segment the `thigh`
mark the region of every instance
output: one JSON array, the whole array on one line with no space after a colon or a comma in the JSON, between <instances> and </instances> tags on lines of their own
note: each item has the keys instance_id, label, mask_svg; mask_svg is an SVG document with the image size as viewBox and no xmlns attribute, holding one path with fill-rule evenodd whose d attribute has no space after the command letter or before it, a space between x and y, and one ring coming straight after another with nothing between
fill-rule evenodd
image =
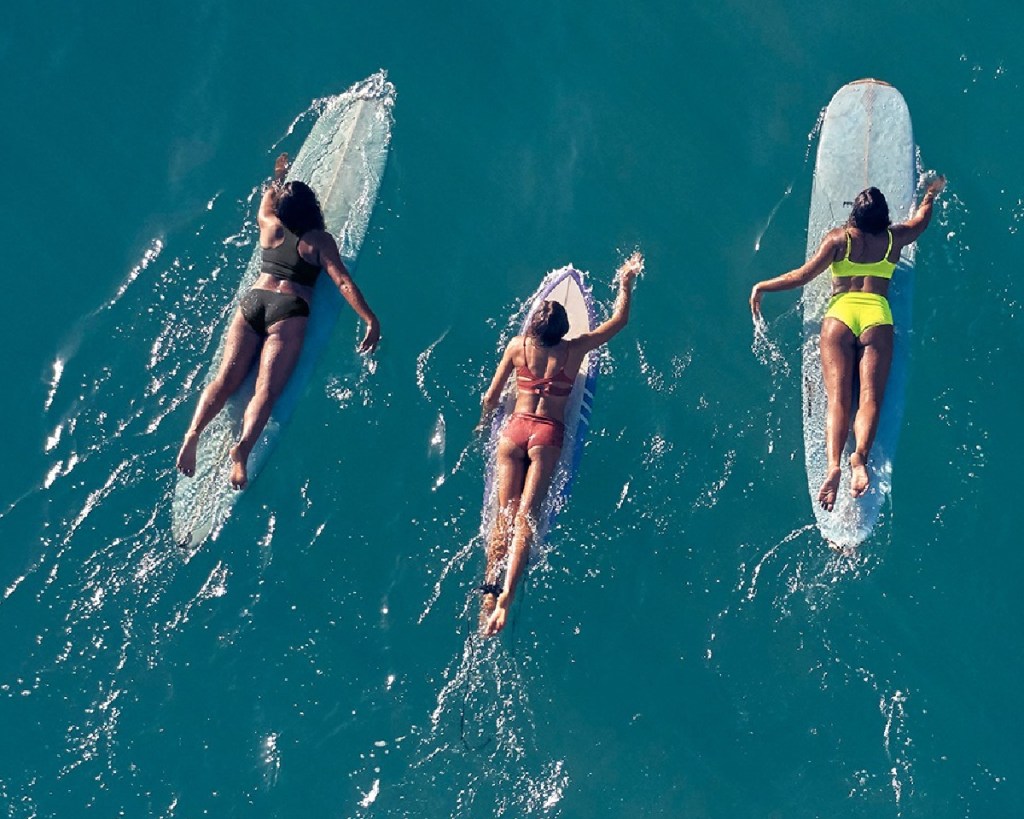
<instances>
[{"instance_id":1,"label":"thigh","mask_svg":"<svg viewBox=\"0 0 1024 819\"><path fill-rule=\"evenodd\" d=\"M256 386L257 391L268 391L274 398L283 390L294 368L302 349L307 322L306 317L293 317L276 322L268 330L268 334L263 346Z\"/></svg>"},{"instance_id":2,"label":"thigh","mask_svg":"<svg viewBox=\"0 0 1024 819\"><path fill-rule=\"evenodd\" d=\"M820 349L823 378L828 396L831 400L851 392L856 354L857 339L847 325L835 318L827 317L823 320L820 338Z\"/></svg>"},{"instance_id":3,"label":"thigh","mask_svg":"<svg viewBox=\"0 0 1024 819\"><path fill-rule=\"evenodd\" d=\"M263 339L248 324L244 318L240 309L236 309L226 335L225 345L218 369L218 378L229 392L234 392L244 379L260 349Z\"/></svg>"},{"instance_id":4,"label":"thigh","mask_svg":"<svg viewBox=\"0 0 1024 819\"><path fill-rule=\"evenodd\" d=\"M499 509L505 509L511 503L518 503L523 491L524 479L527 467L526 452L506 437L499 437L496 453L496 473Z\"/></svg>"},{"instance_id":5,"label":"thigh","mask_svg":"<svg viewBox=\"0 0 1024 819\"><path fill-rule=\"evenodd\" d=\"M859 374L861 394L870 389L880 398L884 391L891 365L894 336L894 327L890 325L875 325L865 330L861 335L859 341L860 351Z\"/></svg>"},{"instance_id":6,"label":"thigh","mask_svg":"<svg viewBox=\"0 0 1024 819\"><path fill-rule=\"evenodd\" d=\"M529 450L529 465L526 472L521 504L535 517L547 493L551 478L558 463L561 453L561 448L552 446L535 446Z\"/></svg>"}]
</instances>

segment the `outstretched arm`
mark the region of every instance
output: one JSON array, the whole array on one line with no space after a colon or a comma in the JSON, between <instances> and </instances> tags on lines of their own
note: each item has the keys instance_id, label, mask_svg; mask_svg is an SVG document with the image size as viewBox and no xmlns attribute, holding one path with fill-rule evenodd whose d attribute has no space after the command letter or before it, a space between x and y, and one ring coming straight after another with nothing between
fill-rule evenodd
<instances>
[{"instance_id":1,"label":"outstretched arm","mask_svg":"<svg viewBox=\"0 0 1024 819\"><path fill-rule=\"evenodd\" d=\"M907 221L892 228L894 236L899 242L902 247L914 242L924 231L928 226L932 217L934 202L938 194L944 189L946 181L944 176L939 176L928 185L921 202L912 216Z\"/></svg>"},{"instance_id":2,"label":"outstretched arm","mask_svg":"<svg viewBox=\"0 0 1024 819\"><path fill-rule=\"evenodd\" d=\"M582 334L571 341L572 345L585 353L597 348L608 341L623 329L628 323L631 305L633 287L636 277L644 270L644 259L640 252L636 251L623 262L617 270L617 275L619 288L611 317L592 331Z\"/></svg>"},{"instance_id":3,"label":"outstretched arm","mask_svg":"<svg viewBox=\"0 0 1024 819\"><path fill-rule=\"evenodd\" d=\"M335 239L325 231L319 233L317 244L321 265L335 283L343 296L352 308L367 325L366 333L358 348L360 352L370 352L376 348L380 337L380 324L375 314L369 306L360 290L353 280L342 262Z\"/></svg>"},{"instance_id":4,"label":"outstretched arm","mask_svg":"<svg viewBox=\"0 0 1024 819\"><path fill-rule=\"evenodd\" d=\"M835 255L837 237L845 235L841 229L835 229L826 235L815 254L801 266L777 277L759 282L753 286L750 296L750 308L755 318L760 316L760 303L764 293L792 289L805 285L826 270L833 260Z\"/></svg>"},{"instance_id":5,"label":"outstretched arm","mask_svg":"<svg viewBox=\"0 0 1024 819\"><path fill-rule=\"evenodd\" d=\"M289 167L288 153L281 153L275 161L274 177L263 193L258 213L258 223L261 229L276 228L280 223L276 215L276 202Z\"/></svg>"},{"instance_id":6,"label":"outstretched arm","mask_svg":"<svg viewBox=\"0 0 1024 819\"><path fill-rule=\"evenodd\" d=\"M482 398L482 408L481 417L476 429L481 430L486 426L492 412L497 408L506 383L514 365L513 356L513 348L516 337L508 345L497 367L489 387Z\"/></svg>"}]
</instances>

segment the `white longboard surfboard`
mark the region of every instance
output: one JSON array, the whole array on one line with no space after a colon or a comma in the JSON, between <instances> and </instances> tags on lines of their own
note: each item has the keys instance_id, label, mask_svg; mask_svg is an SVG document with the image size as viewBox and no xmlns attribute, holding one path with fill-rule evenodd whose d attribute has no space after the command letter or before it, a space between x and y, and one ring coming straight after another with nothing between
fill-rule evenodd
<instances>
[{"instance_id":1,"label":"white longboard surfboard","mask_svg":"<svg viewBox=\"0 0 1024 819\"><path fill-rule=\"evenodd\" d=\"M591 351L585 358L576 377L564 415L565 435L560 459L553 476L538 522L536 536L538 541L542 540L568 499L574 477L581 459L586 433L589 426L598 372L597 351ZM517 332L525 334L536 310L547 300L559 302L565 307L569 321L569 330L564 338L572 339L596 327L596 317L590 289L582 272L570 265L553 271L547 275L531 298ZM512 413L516 398L516 390L508 390L492 420L487 450L488 456L485 479L483 524L485 532L490 530L497 508L497 494L495 460L498 440L506 418Z\"/></svg>"},{"instance_id":2,"label":"white longboard surfboard","mask_svg":"<svg viewBox=\"0 0 1024 819\"><path fill-rule=\"evenodd\" d=\"M905 247L891 282L888 297L895 325L893 361L881 409L879 427L869 458L870 490L858 500L850 497L848 460L852 445L852 435L842 459L843 474L834 510L828 513L816 501L826 468L825 427L827 401L822 378L819 345L821 324L831 293L829 274L822 274L803 289L803 422L808 487L820 532L832 545L842 548L855 547L870 535L892 488L892 465L902 421L909 354L915 246ZM916 185L916 156L909 110L900 92L884 82L868 79L845 85L831 99L822 122L812 190L807 241L807 257L813 255L827 231L846 222L855 196L864 189L875 185L886 197L893 223L903 221L911 215Z\"/></svg>"},{"instance_id":3,"label":"white longboard surfboard","mask_svg":"<svg viewBox=\"0 0 1024 819\"><path fill-rule=\"evenodd\" d=\"M318 195L328 231L336 237L343 261L350 271L354 268L384 173L390 140L395 89L382 70L341 94L324 101L323 108L290 168L288 178L305 181ZM229 450L239 436L243 411L253 393L256 368L200 437L195 475L189 479L179 474L172 503L172 535L178 545L195 548L211 535L215 537L229 515L238 493L231 488ZM248 472L250 482L257 477L304 392L319 357L327 345L345 301L333 281L325 274L317 277L302 352L286 388L276 402L267 426L249 457ZM248 290L259 274L261 255L257 247L240 282L239 295ZM216 373L226 340L222 337L206 382Z\"/></svg>"}]
</instances>

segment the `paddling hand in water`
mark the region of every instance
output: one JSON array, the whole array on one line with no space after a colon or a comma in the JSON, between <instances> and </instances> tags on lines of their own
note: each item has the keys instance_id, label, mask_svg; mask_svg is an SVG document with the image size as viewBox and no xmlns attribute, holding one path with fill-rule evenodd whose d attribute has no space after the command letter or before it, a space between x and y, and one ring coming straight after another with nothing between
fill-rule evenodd
<instances>
[{"instance_id":1,"label":"paddling hand in water","mask_svg":"<svg viewBox=\"0 0 1024 819\"><path fill-rule=\"evenodd\" d=\"M855 443L850 458L851 477L850 492L854 498L864 495L870 484L868 465L892 358L894 326L886 294L903 248L915 242L931 221L935 199L945 186L945 178L939 176L927 186L926 192L911 218L902 224L891 224L887 202L882 192L872 186L858 194L846 224L827 233L814 255L802 266L777 277L756 283L751 291L749 302L755 322L761 318L761 303L764 293L801 287L828 269L832 275L832 295L822 324L820 342L822 372L827 398L826 435L827 469L817 498L820 505L830 512L835 506L841 474L841 455L850 430L854 383L859 383L857 410L852 422Z\"/></svg>"},{"instance_id":2,"label":"paddling hand in water","mask_svg":"<svg viewBox=\"0 0 1024 819\"><path fill-rule=\"evenodd\" d=\"M314 192L303 181L284 182L288 169L288 154L282 154L275 160L274 179L263 194L258 213L262 267L254 286L243 295L229 327L219 370L204 390L177 457L177 469L189 478L195 473L197 448L200 434L239 387L255 360L258 368L254 394L244 412L242 434L230 453L232 464L230 482L236 490L247 486L247 460L294 368L302 348L314 285L322 268L368 328L359 346L360 353L374 350L381 334L378 320L344 266L335 239L326 231L323 214Z\"/></svg>"},{"instance_id":3,"label":"paddling hand in water","mask_svg":"<svg viewBox=\"0 0 1024 819\"><path fill-rule=\"evenodd\" d=\"M498 508L489 540L479 624L482 635L492 636L504 629L516 589L527 564L539 517L553 473L560 457L564 434L564 416L577 374L587 353L607 342L626 326L629 317L634 281L643 268L643 256L636 251L617 270L618 294L611 318L592 331L565 341L570 324L564 307L558 302L546 301L535 311L526 334L511 339L482 400L483 410L482 426L499 404L508 379L514 375L517 386L516 403L501 432L496 451Z\"/></svg>"}]
</instances>

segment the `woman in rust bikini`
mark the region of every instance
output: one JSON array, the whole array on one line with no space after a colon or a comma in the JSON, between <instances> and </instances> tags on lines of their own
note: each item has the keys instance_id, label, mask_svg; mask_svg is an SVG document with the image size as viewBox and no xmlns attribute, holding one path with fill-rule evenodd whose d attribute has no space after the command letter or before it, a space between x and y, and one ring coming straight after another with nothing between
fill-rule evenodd
<instances>
[{"instance_id":1,"label":"woman in rust bikini","mask_svg":"<svg viewBox=\"0 0 1024 819\"><path fill-rule=\"evenodd\" d=\"M563 417L575 379L586 354L604 344L625 327L628 321L634 280L644 267L641 253L634 253L618 269L618 294L611 318L592 331L569 340L563 339L570 326L563 305L548 300L537 310L526 334L511 338L483 400L484 417L482 424L498 406L507 381L514 371L518 391L516 404L503 429L496 451L498 510L489 541L480 623L483 635L497 634L505 625L515 589L527 564L538 513L561 453L564 431Z\"/></svg>"}]
</instances>

